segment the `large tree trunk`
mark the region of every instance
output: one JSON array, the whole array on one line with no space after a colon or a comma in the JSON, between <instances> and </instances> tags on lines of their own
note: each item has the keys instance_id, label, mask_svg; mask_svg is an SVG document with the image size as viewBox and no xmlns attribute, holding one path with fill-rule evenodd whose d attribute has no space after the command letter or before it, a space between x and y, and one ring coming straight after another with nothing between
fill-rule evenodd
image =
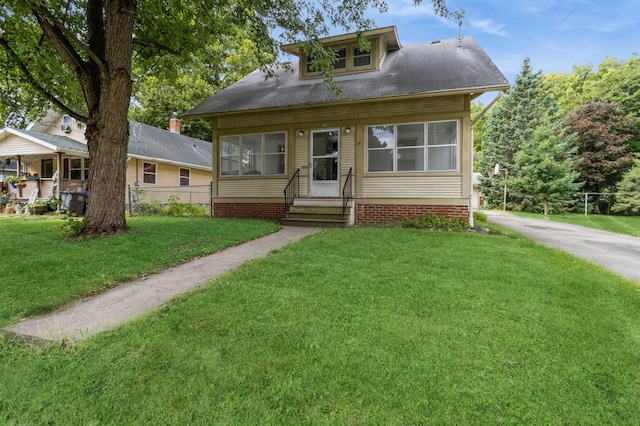
<instances>
[{"instance_id":1,"label":"large tree trunk","mask_svg":"<svg viewBox=\"0 0 640 426\"><path fill-rule=\"evenodd\" d=\"M89 108L89 118L85 135L88 143L90 164L88 202L83 235L110 235L126 232L127 228L125 216L126 172L126 163L129 134L129 126L127 118L132 87L131 70L133 28L136 5L136 0L115 0L104 2L104 28L95 28L95 43L92 50L103 54L103 66L93 65L98 80L84 86ZM93 22L98 26L100 19L96 14L95 22L88 18L89 26ZM86 93L92 91L97 93Z\"/></svg>"}]
</instances>

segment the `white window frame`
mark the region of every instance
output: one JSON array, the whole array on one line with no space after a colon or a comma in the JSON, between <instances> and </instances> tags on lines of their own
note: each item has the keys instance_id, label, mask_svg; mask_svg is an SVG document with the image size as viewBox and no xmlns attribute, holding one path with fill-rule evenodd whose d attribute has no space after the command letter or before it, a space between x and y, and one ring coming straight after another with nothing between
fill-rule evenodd
<instances>
[{"instance_id":1,"label":"white window frame","mask_svg":"<svg viewBox=\"0 0 640 426\"><path fill-rule=\"evenodd\" d=\"M60 130L64 132L67 132L67 126L69 129L69 131L72 131L74 127L74 118L69 115L64 115L63 114L61 123Z\"/></svg>"},{"instance_id":2,"label":"white window frame","mask_svg":"<svg viewBox=\"0 0 640 426\"><path fill-rule=\"evenodd\" d=\"M142 164L142 183L145 184L149 185L153 185L157 184L157 163L155 163L147 161L143 161ZM153 172L147 172L145 166L146 164L154 166L153 167ZM145 178L148 176L153 177L153 182L147 182Z\"/></svg>"},{"instance_id":3,"label":"white window frame","mask_svg":"<svg viewBox=\"0 0 640 426\"><path fill-rule=\"evenodd\" d=\"M432 173L455 172L459 171L460 153L460 120L456 119L442 120L419 122L388 124L381 124L367 125L366 156L366 174L399 174L422 173ZM398 170L398 152L408 148L398 147L399 143L398 126L409 125L415 124L424 124L423 164L423 170ZM456 122L456 144L429 145L429 125L440 123L451 123ZM433 151L437 148L448 148L455 147L455 168L434 170L429 168L429 152ZM394 142L392 148L369 148L368 131L372 127L393 127L393 132ZM393 156L392 165L392 170L372 171L369 169L370 159L370 153L375 150L392 149Z\"/></svg>"},{"instance_id":4,"label":"white window frame","mask_svg":"<svg viewBox=\"0 0 640 426\"><path fill-rule=\"evenodd\" d=\"M371 67L373 63L373 57L372 53L373 49L372 48L367 52L363 51L360 46L353 46L352 51L352 65L354 69L367 67ZM368 57L369 59L368 64L356 65L356 60L361 58L365 58ZM355 53L359 51L359 54Z\"/></svg>"},{"instance_id":5,"label":"white window frame","mask_svg":"<svg viewBox=\"0 0 640 426\"><path fill-rule=\"evenodd\" d=\"M220 144L222 144L224 138L237 138L240 152L238 156L230 155L223 156L222 148L220 149L219 156L220 161L219 174L220 177L237 176L267 177L274 176L286 176L287 172L287 132L281 131L276 132L255 133L240 135L225 135L220 137ZM266 173L266 157L282 157L282 162L283 168L282 173ZM267 135L283 135L281 150L274 152L266 152L266 139ZM252 154L244 151L244 138L254 137L260 136L260 154ZM244 164L252 157L256 157L260 156L259 164L260 168L260 173L245 173L243 169ZM238 162L238 173L225 173L222 165L223 161L232 162L234 157L239 157Z\"/></svg>"}]
</instances>

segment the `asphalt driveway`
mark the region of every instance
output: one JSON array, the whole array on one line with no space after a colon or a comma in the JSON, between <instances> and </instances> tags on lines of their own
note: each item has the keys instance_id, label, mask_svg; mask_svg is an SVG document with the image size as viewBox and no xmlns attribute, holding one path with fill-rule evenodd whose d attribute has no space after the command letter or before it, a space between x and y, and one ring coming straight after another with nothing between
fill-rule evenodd
<instances>
[{"instance_id":1,"label":"asphalt driveway","mask_svg":"<svg viewBox=\"0 0 640 426\"><path fill-rule=\"evenodd\" d=\"M640 283L640 238L629 236L573 225L550 221L549 220L525 218L505 213L493 211L485 211L490 222L494 223L522 234L541 244L560 249L602 266L626 278Z\"/></svg>"}]
</instances>

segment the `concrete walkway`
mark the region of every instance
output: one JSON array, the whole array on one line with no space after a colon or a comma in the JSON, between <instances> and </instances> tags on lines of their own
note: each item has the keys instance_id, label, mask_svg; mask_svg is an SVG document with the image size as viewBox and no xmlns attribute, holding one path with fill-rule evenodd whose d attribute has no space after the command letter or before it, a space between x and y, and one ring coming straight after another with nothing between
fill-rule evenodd
<instances>
[{"instance_id":1,"label":"concrete walkway","mask_svg":"<svg viewBox=\"0 0 640 426\"><path fill-rule=\"evenodd\" d=\"M533 219L495 211L486 211L489 221L522 234L541 244L560 249L602 266L611 271L633 281L640 283L640 238L613 233L585 227L540 219Z\"/></svg>"},{"instance_id":2,"label":"concrete walkway","mask_svg":"<svg viewBox=\"0 0 640 426\"><path fill-rule=\"evenodd\" d=\"M4 332L18 339L25 340L41 340L58 342L64 339L74 340L84 338L121 325L139 316L157 309L176 295L187 293L240 266L249 260L264 256L272 251L320 230L320 228L284 227L277 232L255 240L247 242L143 278L108 290L95 296L73 303L62 309L41 317L28 319L4 328Z\"/></svg>"}]
</instances>

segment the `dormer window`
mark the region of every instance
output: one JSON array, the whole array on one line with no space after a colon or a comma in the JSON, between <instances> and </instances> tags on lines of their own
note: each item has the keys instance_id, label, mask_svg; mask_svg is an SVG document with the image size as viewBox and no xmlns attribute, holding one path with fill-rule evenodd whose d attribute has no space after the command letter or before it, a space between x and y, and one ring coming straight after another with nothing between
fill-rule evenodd
<instances>
[{"instance_id":1,"label":"dormer window","mask_svg":"<svg viewBox=\"0 0 640 426\"><path fill-rule=\"evenodd\" d=\"M345 48L341 48L339 49L335 49L333 50L336 56L336 61L334 64L334 69L338 70L341 69L346 69L347 67L347 49Z\"/></svg>"},{"instance_id":2,"label":"dormer window","mask_svg":"<svg viewBox=\"0 0 640 426\"><path fill-rule=\"evenodd\" d=\"M364 35L366 42L362 41L361 34L354 33L324 38L320 40L323 47L330 50L334 55L333 70L336 75L374 71L379 70L388 52L397 50L401 48L395 27L387 27L368 31ZM323 71L314 66L313 62L304 51L303 43L294 43L281 47L285 51L300 58L299 65L300 79L315 79L323 76Z\"/></svg>"},{"instance_id":3,"label":"dormer window","mask_svg":"<svg viewBox=\"0 0 640 426\"><path fill-rule=\"evenodd\" d=\"M73 121L74 121L72 117L68 115L64 115L62 118L61 130L67 133L70 133L73 129Z\"/></svg>"},{"instance_id":4,"label":"dormer window","mask_svg":"<svg viewBox=\"0 0 640 426\"><path fill-rule=\"evenodd\" d=\"M347 70L347 48L339 48L337 49L332 49L332 50L336 56L336 60L333 65L335 70ZM312 63L310 58L307 58L306 69L307 74L317 72L319 71L313 67Z\"/></svg>"},{"instance_id":5,"label":"dormer window","mask_svg":"<svg viewBox=\"0 0 640 426\"><path fill-rule=\"evenodd\" d=\"M354 68L366 66L371 66L372 62L372 56L371 51L365 51L358 47L353 47L353 66Z\"/></svg>"}]
</instances>

